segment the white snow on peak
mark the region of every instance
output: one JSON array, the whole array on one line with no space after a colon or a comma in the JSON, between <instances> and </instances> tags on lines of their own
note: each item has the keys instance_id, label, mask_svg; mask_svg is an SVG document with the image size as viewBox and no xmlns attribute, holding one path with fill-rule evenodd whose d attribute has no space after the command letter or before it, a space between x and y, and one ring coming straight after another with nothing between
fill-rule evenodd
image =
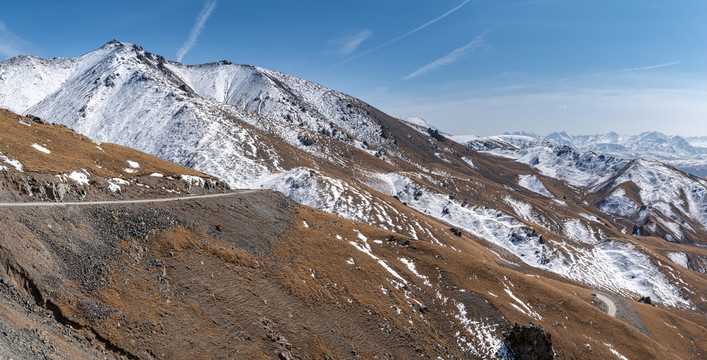
<instances>
[{"instance_id":1,"label":"white snow on peak","mask_svg":"<svg viewBox=\"0 0 707 360\"><path fill-rule=\"evenodd\" d=\"M60 58L44 59L33 56L18 56L0 63L0 86L3 90L0 94L0 107L9 109L14 112L22 114L45 99L51 94L55 92L72 77L90 68L111 53L115 52L120 47L107 43L104 47L76 58Z\"/></svg>"},{"instance_id":2,"label":"white snow on peak","mask_svg":"<svg viewBox=\"0 0 707 360\"><path fill-rule=\"evenodd\" d=\"M622 135L615 133L611 133L595 135L569 135L565 133L554 133L546 136L545 140L560 144L567 145L582 151L592 151L622 158L659 160L670 164L682 170L698 176L707 176L707 148L698 140L701 138L685 138L678 136L670 136L654 131L652 132L645 132L638 135Z\"/></svg>"},{"instance_id":3,"label":"white snow on peak","mask_svg":"<svg viewBox=\"0 0 707 360\"><path fill-rule=\"evenodd\" d=\"M672 206L701 225L707 231L707 186L703 183L686 176L680 172L655 161L638 160L632 162L628 169L620 176L614 180L613 185L617 186L624 182L633 182L640 190L641 203L657 209L675 223L685 227L680 218L670 210Z\"/></svg>"},{"instance_id":4,"label":"white snow on peak","mask_svg":"<svg viewBox=\"0 0 707 360\"><path fill-rule=\"evenodd\" d=\"M410 124L425 128L430 128L435 129L435 127L425 120L419 117L406 117L400 120Z\"/></svg>"},{"instance_id":5,"label":"white snow on peak","mask_svg":"<svg viewBox=\"0 0 707 360\"><path fill-rule=\"evenodd\" d=\"M464 143L469 147L498 156L509 158L533 167L543 175L564 181L573 186L591 192L602 192L610 194L597 204L596 208L606 214L629 218L637 222L643 221L649 214L661 214L655 219L673 234L664 237L669 240L682 239L688 234L698 231L683 219L688 218L701 226L700 232L707 230L707 182L687 175L657 161L620 159L591 152L579 152L566 145L558 145L532 137L516 135L506 135L494 137L471 139ZM626 182L631 182L639 189L640 203L628 197L620 185ZM530 184L532 174L519 178L519 184L544 193L537 183Z\"/></svg>"},{"instance_id":6,"label":"white snow on peak","mask_svg":"<svg viewBox=\"0 0 707 360\"><path fill-rule=\"evenodd\" d=\"M239 107L271 119L292 124L352 144L354 138L376 148L391 147L394 141L382 137L382 127L368 118L369 114L351 105L361 103L357 99L302 79L274 71L257 67L224 62L190 66L169 62L165 67L181 78L199 95L206 99Z\"/></svg>"}]
</instances>

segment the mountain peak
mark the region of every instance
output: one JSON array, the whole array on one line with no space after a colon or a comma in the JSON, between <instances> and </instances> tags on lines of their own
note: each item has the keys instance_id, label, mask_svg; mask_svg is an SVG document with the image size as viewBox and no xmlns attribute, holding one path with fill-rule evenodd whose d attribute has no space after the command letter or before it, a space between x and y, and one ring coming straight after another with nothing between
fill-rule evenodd
<instances>
[{"instance_id":1,"label":"mountain peak","mask_svg":"<svg viewBox=\"0 0 707 360\"><path fill-rule=\"evenodd\" d=\"M143 53L145 52L142 46L135 44L130 43L122 42L116 39L112 39L112 40L108 42L98 49L92 52L93 53L98 52L102 50L125 49L130 50L134 50L139 53Z\"/></svg>"}]
</instances>

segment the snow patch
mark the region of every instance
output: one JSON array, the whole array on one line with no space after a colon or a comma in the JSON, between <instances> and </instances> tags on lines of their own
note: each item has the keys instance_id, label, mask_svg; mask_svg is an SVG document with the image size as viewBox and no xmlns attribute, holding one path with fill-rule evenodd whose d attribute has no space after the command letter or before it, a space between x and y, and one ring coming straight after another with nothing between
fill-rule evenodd
<instances>
[{"instance_id":1,"label":"snow patch","mask_svg":"<svg viewBox=\"0 0 707 360\"><path fill-rule=\"evenodd\" d=\"M504 283L505 291L508 295L520 305L523 309L515 304L511 304L515 309L524 314L536 320L542 320L542 316L535 311L528 305L517 297L510 289L507 284Z\"/></svg>"},{"instance_id":2,"label":"snow patch","mask_svg":"<svg viewBox=\"0 0 707 360\"><path fill-rule=\"evenodd\" d=\"M553 194L549 192L542 182L534 175L519 175L518 185L523 187L529 190L539 194L550 198L554 198Z\"/></svg>"},{"instance_id":3,"label":"snow patch","mask_svg":"<svg viewBox=\"0 0 707 360\"><path fill-rule=\"evenodd\" d=\"M683 252L667 252L667 257L676 264L681 266L687 269L689 269L688 264L688 259L687 255Z\"/></svg>"},{"instance_id":4,"label":"snow patch","mask_svg":"<svg viewBox=\"0 0 707 360\"><path fill-rule=\"evenodd\" d=\"M472 160L466 157L462 157L462 159L469 167L473 169L477 169L476 165L474 164Z\"/></svg>"},{"instance_id":5,"label":"snow patch","mask_svg":"<svg viewBox=\"0 0 707 360\"><path fill-rule=\"evenodd\" d=\"M613 345L606 343L603 344L608 347L611 352L621 360L628 360L628 359L613 348Z\"/></svg>"},{"instance_id":6,"label":"snow patch","mask_svg":"<svg viewBox=\"0 0 707 360\"><path fill-rule=\"evenodd\" d=\"M0 160L1 160L7 164L14 167L16 170L22 172L23 170L23 166L19 161L12 159L1 153L0 154Z\"/></svg>"},{"instance_id":7,"label":"snow patch","mask_svg":"<svg viewBox=\"0 0 707 360\"><path fill-rule=\"evenodd\" d=\"M80 185L88 185L89 183L88 176L84 173L74 171L68 175L69 178L76 182Z\"/></svg>"},{"instance_id":8,"label":"snow patch","mask_svg":"<svg viewBox=\"0 0 707 360\"><path fill-rule=\"evenodd\" d=\"M383 260L373 254L370 246L367 242L367 238L362 234L356 230L355 230L358 234L359 239L362 240L362 244L357 243L353 241L349 241L349 245L350 244L360 251L364 253L375 260L388 272L393 276L401 281L405 284L409 283L394 270Z\"/></svg>"},{"instance_id":9,"label":"snow patch","mask_svg":"<svg viewBox=\"0 0 707 360\"><path fill-rule=\"evenodd\" d=\"M50 150L38 144L34 143L31 146L35 149L46 154L50 154L51 152Z\"/></svg>"},{"instance_id":10,"label":"snow patch","mask_svg":"<svg viewBox=\"0 0 707 360\"><path fill-rule=\"evenodd\" d=\"M417 272L414 262L411 260L403 258L398 259L404 264L405 264L408 269L409 270L416 276L421 279L422 279L424 284L431 287L432 286L429 280L429 277L421 274Z\"/></svg>"},{"instance_id":11,"label":"snow patch","mask_svg":"<svg viewBox=\"0 0 707 360\"><path fill-rule=\"evenodd\" d=\"M606 198L598 203L595 207L600 211L606 214L616 215L630 218L635 216L639 211L639 206L625 196L625 189L619 188L614 191Z\"/></svg>"},{"instance_id":12,"label":"snow patch","mask_svg":"<svg viewBox=\"0 0 707 360\"><path fill-rule=\"evenodd\" d=\"M591 227L586 226L578 219L570 219L565 222L563 230L565 236L570 239L588 244L594 244L599 241L596 237L594 231Z\"/></svg>"},{"instance_id":13,"label":"snow patch","mask_svg":"<svg viewBox=\"0 0 707 360\"><path fill-rule=\"evenodd\" d=\"M474 355L474 356L486 359L493 359L503 344L501 330L499 324L488 324L482 319L475 319L469 318L465 305L463 303L454 301L457 312L454 317L462 327L466 334L462 334L459 330L455 335L458 345L461 349ZM438 293L438 299L442 295Z\"/></svg>"},{"instance_id":14,"label":"snow patch","mask_svg":"<svg viewBox=\"0 0 707 360\"><path fill-rule=\"evenodd\" d=\"M535 214L531 205L522 201L514 199L509 196L504 197L504 201L512 207L515 213L523 219L541 226L543 226L543 224L539 218Z\"/></svg>"},{"instance_id":15,"label":"snow patch","mask_svg":"<svg viewBox=\"0 0 707 360\"><path fill-rule=\"evenodd\" d=\"M181 175L181 179L188 183L189 183L190 186L198 186L203 187L206 181L202 178L197 176L187 175Z\"/></svg>"},{"instance_id":16,"label":"snow patch","mask_svg":"<svg viewBox=\"0 0 707 360\"><path fill-rule=\"evenodd\" d=\"M381 190L397 196L412 208L435 217L504 248L520 258L526 264L553 272L571 279L606 288L622 294L637 294L648 296L668 306L691 307L690 301L683 297L680 292L652 262L648 256L631 244L614 241L599 242L589 229L571 223L567 231L577 239L591 242L594 246L589 249L567 243L541 239L532 229L512 216L499 210L472 206L464 206L456 200L450 200L448 196L423 187L408 177L393 173L379 174L380 178L388 182L388 186L381 186Z\"/></svg>"},{"instance_id":17,"label":"snow patch","mask_svg":"<svg viewBox=\"0 0 707 360\"><path fill-rule=\"evenodd\" d=\"M579 215L586 219L594 222L601 223L601 219L595 216L585 213L579 213Z\"/></svg>"},{"instance_id":18,"label":"snow patch","mask_svg":"<svg viewBox=\"0 0 707 360\"><path fill-rule=\"evenodd\" d=\"M121 191L121 185L127 185L130 183L129 182L123 179L119 178L113 178L108 180L107 180L109 187L109 189L113 192L117 192Z\"/></svg>"}]
</instances>

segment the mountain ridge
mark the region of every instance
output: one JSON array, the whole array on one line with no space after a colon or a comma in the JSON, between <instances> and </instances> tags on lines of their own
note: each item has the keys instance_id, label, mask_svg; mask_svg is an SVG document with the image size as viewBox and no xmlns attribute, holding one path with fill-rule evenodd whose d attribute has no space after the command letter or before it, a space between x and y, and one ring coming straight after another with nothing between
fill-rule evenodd
<instances>
[{"instance_id":1,"label":"mountain ridge","mask_svg":"<svg viewBox=\"0 0 707 360\"><path fill-rule=\"evenodd\" d=\"M507 133L507 135L523 135L541 139L562 145L567 145L581 151L590 151L611 156L630 159L642 159L662 161L691 174L701 177L707 176L707 147L699 146L703 143L696 142L694 146L684 137L677 135L670 136L656 131L648 131L635 135L621 135L615 132L610 132L605 134L587 135L570 135L563 131L551 133L545 136L532 133L521 132Z\"/></svg>"},{"instance_id":2,"label":"mountain ridge","mask_svg":"<svg viewBox=\"0 0 707 360\"><path fill-rule=\"evenodd\" d=\"M17 61L0 63L0 106L23 104L31 112L73 128L100 141L112 140L221 178L232 187L260 187L280 191L293 200L354 221L359 221L445 251L457 252L466 241L469 249L489 248L496 260L508 267L558 281L610 290L632 300L649 295L654 301L701 318L706 310L700 299L707 296L702 282L707 260L703 253L707 183L656 162L633 162L575 150L528 137L474 138L461 144L431 128L412 127L354 98L292 76L254 67L221 62L203 67L180 65L129 44L113 43L73 61L75 69L57 89L33 106L20 94L5 91L20 82L28 90L42 85L33 73L17 68ZM373 254L371 244L355 235L345 242L366 254ZM388 253L395 242L380 242L374 251ZM564 333L560 325L543 322L551 331ZM665 182L678 184L678 192L660 185ZM472 339L473 331L458 336ZM67 60L57 61L61 72ZM35 73L51 72L43 67ZM475 339L470 347L482 345ZM529 320L535 316L524 310Z\"/></svg>"}]
</instances>

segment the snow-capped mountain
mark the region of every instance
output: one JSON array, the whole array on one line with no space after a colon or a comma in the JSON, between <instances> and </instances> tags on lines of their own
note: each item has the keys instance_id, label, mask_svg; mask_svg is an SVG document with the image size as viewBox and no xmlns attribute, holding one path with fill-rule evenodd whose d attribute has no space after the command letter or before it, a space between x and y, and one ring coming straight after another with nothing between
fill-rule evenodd
<instances>
[{"instance_id":1,"label":"snow-capped mountain","mask_svg":"<svg viewBox=\"0 0 707 360\"><path fill-rule=\"evenodd\" d=\"M566 145L560 145L533 137L516 135L504 135L484 139L466 140L467 146L524 163L537 169L542 175L564 181L575 188L587 190L592 196L587 196L585 201L593 201L596 209L606 214L625 226L621 232L636 235L654 234L670 241L700 241L704 235L700 229L707 228L707 181L681 172L657 161L637 159L632 160L616 158L592 152L580 152Z\"/></svg>"},{"instance_id":2,"label":"snow-capped mountain","mask_svg":"<svg viewBox=\"0 0 707 360\"><path fill-rule=\"evenodd\" d=\"M662 161L689 173L702 177L707 176L707 147L702 147L697 139L693 140L694 146L685 138L678 136L669 136L656 131L652 132L645 132L638 135L620 135L614 132L601 135L569 135L564 132L557 132L548 135L543 139L558 144L567 145L581 151L590 151L611 156L629 159L642 159Z\"/></svg>"},{"instance_id":3,"label":"snow-capped mountain","mask_svg":"<svg viewBox=\"0 0 707 360\"><path fill-rule=\"evenodd\" d=\"M707 136L695 136L693 137L685 137L685 140L691 145L695 147L707 148Z\"/></svg>"},{"instance_id":4,"label":"snow-capped mountain","mask_svg":"<svg viewBox=\"0 0 707 360\"><path fill-rule=\"evenodd\" d=\"M432 224L431 218L447 223L454 233L486 244L515 267L527 266L634 297L645 294L664 304L693 309L706 290L680 284L667 275L672 267L664 249L647 249L638 235L651 235L675 242L705 245L707 196L707 183L655 162L628 161L578 151L524 136L475 139L462 145L418 121L402 122L353 97L295 77L262 68L223 62L188 67L142 50L139 46L112 41L94 52L72 59L43 59L23 56L0 63L0 106L25 114L33 114L72 128L99 141L116 142L224 179L231 187L263 187L281 191L294 200L351 219L443 246L450 246L436 235L440 228ZM683 244L671 244L670 252L683 254L697 264L707 261L696 248Z\"/></svg>"}]
</instances>

